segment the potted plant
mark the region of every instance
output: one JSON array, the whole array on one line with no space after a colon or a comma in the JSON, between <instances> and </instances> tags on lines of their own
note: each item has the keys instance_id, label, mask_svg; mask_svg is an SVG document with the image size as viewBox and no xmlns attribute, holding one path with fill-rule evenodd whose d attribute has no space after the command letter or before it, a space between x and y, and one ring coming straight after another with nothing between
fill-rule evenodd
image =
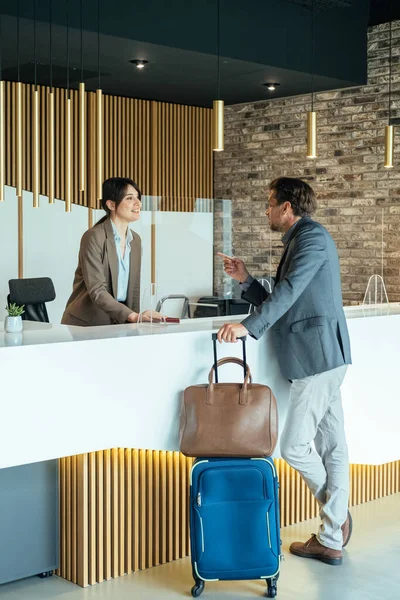
<instances>
[{"instance_id":1,"label":"potted plant","mask_svg":"<svg viewBox=\"0 0 400 600\"><path fill-rule=\"evenodd\" d=\"M17 333L22 331L23 327L22 318L21 316L24 312L24 305L19 306L14 303L6 307L8 315L5 320L4 327L5 331L9 333Z\"/></svg>"}]
</instances>

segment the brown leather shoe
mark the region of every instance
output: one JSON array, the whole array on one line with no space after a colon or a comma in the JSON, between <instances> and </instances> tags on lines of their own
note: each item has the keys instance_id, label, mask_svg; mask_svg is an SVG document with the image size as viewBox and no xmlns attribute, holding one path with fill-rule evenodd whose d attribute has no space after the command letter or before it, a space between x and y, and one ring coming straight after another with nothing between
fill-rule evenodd
<instances>
[{"instance_id":1,"label":"brown leather shoe","mask_svg":"<svg viewBox=\"0 0 400 600\"><path fill-rule=\"evenodd\" d=\"M342 565L342 554L341 550L336 550L323 546L317 539L315 534L312 534L311 538L306 543L298 542L294 542L291 544L289 549L291 553L300 557L316 559L333 566Z\"/></svg>"},{"instance_id":2,"label":"brown leather shoe","mask_svg":"<svg viewBox=\"0 0 400 600\"><path fill-rule=\"evenodd\" d=\"M343 548L347 545L350 540L352 534L352 530L353 526L352 517L349 511L348 512L347 519L340 529L342 529L343 543Z\"/></svg>"}]
</instances>

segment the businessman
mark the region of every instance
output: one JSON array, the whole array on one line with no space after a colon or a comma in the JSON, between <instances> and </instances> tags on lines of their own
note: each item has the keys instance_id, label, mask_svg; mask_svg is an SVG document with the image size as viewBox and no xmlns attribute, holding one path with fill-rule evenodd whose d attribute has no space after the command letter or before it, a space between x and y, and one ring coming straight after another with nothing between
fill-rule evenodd
<instances>
[{"instance_id":1,"label":"businessman","mask_svg":"<svg viewBox=\"0 0 400 600\"><path fill-rule=\"evenodd\" d=\"M316 209L315 194L311 187L300 179L281 177L271 181L266 213L271 230L283 233L283 253L276 275L273 291L269 295L262 285L250 275L241 259L222 255L225 272L240 282L243 297L257 308L240 324L226 324L218 332L219 341L234 342L241 336L250 335L257 340L269 329L282 375L291 382L288 412L280 443L282 457L299 472L319 504L321 521L318 533L305 542L293 542L289 550L300 557L317 559L330 565L340 565L342 561L342 549L349 541L352 530L352 520L348 508L349 482L349 467L340 388L351 360L349 339L342 301L339 259L335 245L328 231L310 217Z\"/></svg>"}]
</instances>

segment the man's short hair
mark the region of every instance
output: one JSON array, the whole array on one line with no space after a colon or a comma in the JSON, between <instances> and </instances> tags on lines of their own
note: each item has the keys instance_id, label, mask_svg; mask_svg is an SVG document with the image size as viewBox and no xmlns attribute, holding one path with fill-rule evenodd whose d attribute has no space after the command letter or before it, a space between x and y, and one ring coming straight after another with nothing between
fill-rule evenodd
<instances>
[{"instance_id":1,"label":"man's short hair","mask_svg":"<svg viewBox=\"0 0 400 600\"><path fill-rule=\"evenodd\" d=\"M287 177L279 177L270 182L269 189L273 193L278 205L280 205L287 201L291 204L294 215L302 217L311 215L315 212L317 205L315 194L310 185L300 179Z\"/></svg>"}]
</instances>

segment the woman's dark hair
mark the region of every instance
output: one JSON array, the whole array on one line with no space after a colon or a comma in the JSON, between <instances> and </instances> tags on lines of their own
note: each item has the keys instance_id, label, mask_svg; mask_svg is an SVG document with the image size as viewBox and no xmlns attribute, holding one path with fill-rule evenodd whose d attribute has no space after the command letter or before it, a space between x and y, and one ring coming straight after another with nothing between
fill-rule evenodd
<instances>
[{"instance_id":1,"label":"woman's dark hair","mask_svg":"<svg viewBox=\"0 0 400 600\"><path fill-rule=\"evenodd\" d=\"M270 191L273 193L279 206L285 202L290 202L294 215L302 217L304 216L308 216L315 212L317 205L315 194L310 185L300 179L285 177L280 177L273 180L269 186Z\"/></svg>"},{"instance_id":2,"label":"woman's dark hair","mask_svg":"<svg viewBox=\"0 0 400 600\"><path fill-rule=\"evenodd\" d=\"M95 226L100 224L110 217L110 211L106 204L109 199L116 203L116 208L120 204L126 194L126 190L129 185L133 187L137 191L139 200L141 200L141 191L138 185L130 178L116 177L112 177L103 182L102 189L101 207L108 213L98 221Z\"/></svg>"}]
</instances>

